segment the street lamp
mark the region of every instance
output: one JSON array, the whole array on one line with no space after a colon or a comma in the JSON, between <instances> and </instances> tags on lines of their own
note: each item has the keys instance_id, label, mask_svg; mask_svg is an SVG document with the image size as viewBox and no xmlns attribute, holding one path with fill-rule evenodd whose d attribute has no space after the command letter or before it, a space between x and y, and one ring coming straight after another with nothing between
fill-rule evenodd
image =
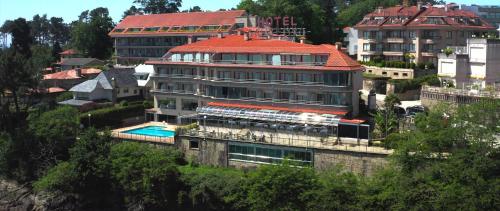
<instances>
[{"instance_id":1,"label":"street lamp","mask_svg":"<svg viewBox=\"0 0 500 211\"><path fill-rule=\"evenodd\" d=\"M91 125L91 113L88 113L88 127L92 126Z\"/></svg>"},{"instance_id":2,"label":"street lamp","mask_svg":"<svg viewBox=\"0 0 500 211\"><path fill-rule=\"evenodd\" d=\"M206 137L206 120L207 116L203 116L204 120L204 133Z\"/></svg>"}]
</instances>

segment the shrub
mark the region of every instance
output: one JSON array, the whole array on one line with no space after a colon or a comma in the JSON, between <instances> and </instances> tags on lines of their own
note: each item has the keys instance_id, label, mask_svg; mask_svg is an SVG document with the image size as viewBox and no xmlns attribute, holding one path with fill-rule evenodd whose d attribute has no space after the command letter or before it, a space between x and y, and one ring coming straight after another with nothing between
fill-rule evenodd
<instances>
[{"instance_id":1,"label":"shrub","mask_svg":"<svg viewBox=\"0 0 500 211\"><path fill-rule=\"evenodd\" d=\"M120 100L120 104L119 102L120 106L124 106L122 107L127 106L129 105L128 101L124 100L122 100L121 102Z\"/></svg>"},{"instance_id":2,"label":"shrub","mask_svg":"<svg viewBox=\"0 0 500 211\"><path fill-rule=\"evenodd\" d=\"M89 113L90 115L90 122L91 126L97 128L101 128L107 126L115 126L120 125L123 119L138 116L144 113L145 108L143 104L138 104L134 103L134 104L127 106L121 106L109 107L91 111L84 113L80 114L81 123L85 125L85 126L89 126Z\"/></svg>"},{"instance_id":3,"label":"shrub","mask_svg":"<svg viewBox=\"0 0 500 211\"><path fill-rule=\"evenodd\" d=\"M56 101L59 102L69 100L73 98L73 93L71 92L65 92L60 94L56 97Z\"/></svg>"}]
</instances>

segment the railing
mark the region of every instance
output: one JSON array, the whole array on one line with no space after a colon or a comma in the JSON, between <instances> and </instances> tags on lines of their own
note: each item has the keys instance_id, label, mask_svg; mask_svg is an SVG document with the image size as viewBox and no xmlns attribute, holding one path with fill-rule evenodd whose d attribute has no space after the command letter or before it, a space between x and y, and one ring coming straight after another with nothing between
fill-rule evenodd
<instances>
[{"instance_id":1,"label":"railing","mask_svg":"<svg viewBox=\"0 0 500 211\"><path fill-rule=\"evenodd\" d=\"M168 93L177 94L195 94L195 91L191 90L179 90L163 89L153 89L154 92Z\"/></svg>"},{"instance_id":2,"label":"railing","mask_svg":"<svg viewBox=\"0 0 500 211\"><path fill-rule=\"evenodd\" d=\"M331 136L316 136L312 134L307 134L303 135L296 132L289 132L289 134L264 131L249 131L244 134L237 134L242 130L238 129L233 129L225 127L208 127L200 126L200 130L194 129L196 130L183 131L179 134L180 136L201 138L208 139L216 139L230 141L246 142L250 143L267 144L295 147L315 148L347 151L356 152L361 152L381 154L389 155L394 151L378 147L368 146L368 139L362 139Z\"/></svg>"},{"instance_id":3,"label":"railing","mask_svg":"<svg viewBox=\"0 0 500 211\"><path fill-rule=\"evenodd\" d=\"M141 135L125 133L121 132L114 131L111 133L112 137L122 139L132 140L143 141L159 143L174 144L174 138L172 137L165 137L153 136Z\"/></svg>"},{"instance_id":4,"label":"railing","mask_svg":"<svg viewBox=\"0 0 500 211\"><path fill-rule=\"evenodd\" d=\"M186 61L182 59L174 60L170 58L160 58L158 59L151 59L151 61L171 62L188 63L215 64L221 64L240 65L244 64L253 65L258 65L281 66L323 66L327 63L325 62L306 62L284 61L275 62L271 61L259 61L237 60L212 60L208 61L200 59L194 59Z\"/></svg>"},{"instance_id":5,"label":"railing","mask_svg":"<svg viewBox=\"0 0 500 211\"><path fill-rule=\"evenodd\" d=\"M456 54L468 54L468 50L466 46L450 46L446 47L449 48Z\"/></svg>"},{"instance_id":6,"label":"railing","mask_svg":"<svg viewBox=\"0 0 500 211\"><path fill-rule=\"evenodd\" d=\"M151 76L156 77L175 78L184 79L188 79L209 80L215 82L222 82L245 83L255 83L262 84L285 85L290 85L313 86L317 86L336 87L341 88L350 87L350 85L329 85L322 82L302 81L296 81L276 80L272 80L250 79L243 79L229 78L209 77L198 75L171 74L156 74L156 73Z\"/></svg>"},{"instance_id":7,"label":"railing","mask_svg":"<svg viewBox=\"0 0 500 211\"><path fill-rule=\"evenodd\" d=\"M500 98L500 91L498 90L487 91L485 90L472 90L462 89L448 88L440 87L422 86L422 92L427 92L443 94L454 95L468 96L477 97L485 97Z\"/></svg>"}]
</instances>

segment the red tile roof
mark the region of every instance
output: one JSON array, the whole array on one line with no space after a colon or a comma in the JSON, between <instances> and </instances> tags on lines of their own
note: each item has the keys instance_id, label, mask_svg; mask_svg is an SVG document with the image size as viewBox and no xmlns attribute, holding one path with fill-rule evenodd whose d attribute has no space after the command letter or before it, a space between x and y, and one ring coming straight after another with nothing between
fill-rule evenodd
<instances>
[{"instance_id":1,"label":"red tile roof","mask_svg":"<svg viewBox=\"0 0 500 211\"><path fill-rule=\"evenodd\" d=\"M75 69L71 69L71 70L62 71L50 74L48 74L44 75L43 80L51 80L49 79L57 80L74 79L78 79L82 77L77 76L77 73ZM84 75L98 74L103 71L102 70L94 68L88 68L84 69L81 69L81 74Z\"/></svg>"},{"instance_id":2,"label":"red tile roof","mask_svg":"<svg viewBox=\"0 0 500 211\"><path fill-rule=\"evenodd\" d=\"M50 87L47 89L47 93L54 93L65 92L66 90L62 88L58 87Z\"/></svg>"},{"instance_id":3,"label":"red tile roof","mask_svg":"<svg viewBox=\"0 0 500 211\"><path fill-rule=\"evenodd\" d=\"M220 53L248 53L271 54L289 53L292 54L320 54L329 55L325 67L335 68L339 70L361 70L362 66L357 62L344 53L339 50L335 46L327 44L317 45L303 44L291 41L272 39L265 39L253 38L245 41L243 35L230 35L223 38L213 38L173 48L168 52L173 53L192 53L197 52ZM304 66L300 66L301 68L305 68Z\"/></svg>"},{"instance_id":4,"label":"red tile roof","mask_svg":"<svg viewBox=\"0 0 500 211\"><path fill-rule=\"evenodd\" d=\"M244 16L246 12L243 10L231 10L229 11L206 12L172 13L161 14L141 15L131 15L124 18L115 28L110 34L110 35L119 34L131 34L129 33L115 32L114 30L119 29L135 28L158 27L162 27L166 26L170 27L177 26L195 26L218 25L234 25L237 17ZM143 34L147 32L137 32ZM152 32L155 33L160 33L158 32Z\"/></svg>"},{"instance_id":5,"label":"red tile roof","mask_svg":"<svg viewBox=\"0 0 500 211\"><path fill-rule=\"evenodd\" d=\"M58 54L63 55L72 55L77 54L79 53L75 50L73 49L69 49L65 51L64 51Z\"/></svg>"},{"instance_id":6,"label":"red tile roof","mask_svg":"<svg viewBox=\"0 0 500 211\"><path fill-rule=\"evenodd\" d=\"M473 12L464 10L455 9L448 7L448 9L428 5L420 10L415 6L405 7L400 6L392 7L379 10L377 9L373 12L365 16L363 20L358 23L355 27L357 28L370 27L401 27L405 26L410 27L423 27L427 28L446 27L463 28L489 30L495 30L495 27L485 21ZM425 22L431 17L434 18L441 18L444 24L429 24ZM480 23L474 23L469 20L478 19ZM382 17L382 19L373 19L376 17ZM467 21L460 21L461 18Z\"/></svg>"},{"instance_id":7,"label":"red tile roof","mask_svg":"<svg viewBox=\"0 0 500 211\"><path fill-rule=\"evenodd\" d=\"M317 109L297 108L281 107L273 106L257 105L245 104L229 103L213 102L209 102L208 105L211 106L229 107L234 108L252 109L273 110L284 111L302 113L309 113L326 114L339 115L343 115L347 114L347 111L331 109L324 108L322 109Z\"/></svg>"}]
</instances>

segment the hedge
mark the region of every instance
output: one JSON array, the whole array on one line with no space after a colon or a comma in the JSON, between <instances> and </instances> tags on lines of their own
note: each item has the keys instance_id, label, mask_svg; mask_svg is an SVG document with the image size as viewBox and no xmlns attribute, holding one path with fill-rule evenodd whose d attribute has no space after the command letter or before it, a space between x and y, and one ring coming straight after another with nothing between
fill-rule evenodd
<instances>
[{"instance_id":1,"label":"hedge","mask_svg":"<svg viewBox=\"0 0 500 211\"><path fill-rule=\"evenodd\" d=\"M412 79L392 79L388 81L390 83L396 86L394 92L397 93L403 93L407 91L412 90L420 89L423 84L428 85L435 86L440 85L440 82L437 76L438 75L426 75L428 76L424 76Z\"/></svg>"},{"instance_id":2,"label":"hedge","mask_svg":"<svg viewBox=\"0 0 500 211\"><path fill-rule=\"evenodd\" d=\"M89 123L89 114L91 114L90 119L90 123L92 127L98 128L102 128L108 126L119 126L123 119L129 118L131 117L140 116L144 114L144 110L150 107L145 107L142 102L138 103L131 103L127 106L116 105L112 107L110 107L94 110L80 114L80 119L82 124L87 127Z\"/></svg>"}]
</instances>

